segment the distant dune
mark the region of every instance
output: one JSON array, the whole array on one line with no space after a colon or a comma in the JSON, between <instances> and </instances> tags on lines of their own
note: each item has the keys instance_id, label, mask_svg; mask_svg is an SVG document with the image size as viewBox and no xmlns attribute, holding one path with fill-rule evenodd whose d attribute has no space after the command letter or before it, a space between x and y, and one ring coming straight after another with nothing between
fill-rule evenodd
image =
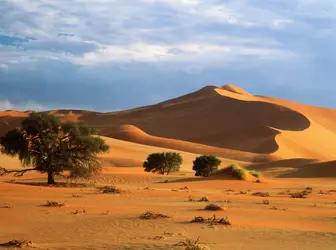
<instances>
[{"instance_id":1,"label":"distant dune","mask_svg":"<svg viewBox=\"0 0 336 250\"><path fill-rule=\"evenodd\" d=\"M333 170L327 170L335 166L336 138L336 110L311 106L274 98L261 96L255 96L234 85L226 85L222 87L208 86L189 94L154 105L142 107L124 111L103 113L77 110L54 110L50 112L60 116L63 120L76 121L82 121L97 129L100 135L134 143L168 149L172 149L195 154L212 154L232 162L238 162L256 167L255 163L260 163L264 169L274 170L274 163L294 162L290 159L312 159L318 162L328 162L302 168L296 172L295 176L317 176L315 169L324 166L324 175L333 174ZM28 116L29 112L11 111L0 112L0 134L4 134L9 129L19 125L22 117ZM119 158L123 165L136 165L141 163L140 158L130 161ZM132 159L132 150L128 149Z\"/></svg>"}]
</instances>

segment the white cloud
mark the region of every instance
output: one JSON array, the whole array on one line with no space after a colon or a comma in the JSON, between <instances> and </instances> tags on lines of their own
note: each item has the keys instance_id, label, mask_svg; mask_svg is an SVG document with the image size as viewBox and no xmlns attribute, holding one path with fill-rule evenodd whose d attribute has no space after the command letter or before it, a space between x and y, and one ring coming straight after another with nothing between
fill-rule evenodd
<instances>
[{"instance_id":1,"label":"white cloud","mask_svg":"<svg viewBox=\"0 0 336 250\"><path fill-rule=\"evenodd\" d=\"M25 103L15 104L14 104L7 100L0 100L0 110L14 110L25 111L29 110L40 111L47 110L47 108L33 101L29 101Z\"/></svg>"},{"instance_id":2,"label":"white cloud","mask_svg":"<svg viewBox=\"0 0 336 250\"><path fill-rule=\"evenodd\" d=\"M0 72L7 72L9 68L7 64L1 63L0 64Z\"/></svg>"}]
</instances>

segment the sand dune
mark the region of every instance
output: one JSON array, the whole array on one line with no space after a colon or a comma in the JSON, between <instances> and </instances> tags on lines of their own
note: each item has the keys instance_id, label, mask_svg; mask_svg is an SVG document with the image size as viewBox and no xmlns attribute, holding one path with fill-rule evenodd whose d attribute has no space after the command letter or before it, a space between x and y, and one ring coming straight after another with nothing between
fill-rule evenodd
<instances>
[{"instance_id":1,"label":"sand dune","mask_svg":"<svg viewBox=\"0 0 336 250\"><path fill-rule=\"evenodd\" d=\"M335 158L336 146L336 111L331 109L306 105L270 97L255 96L235 85L226 85L221 87L207 86L195 92L154 105L117 112L104 113L76 110L54 110L50 112L60 116L63 120L76 121L82 121L97 129L100 135L131 142L133 146L128 147L129 155L132 160L115 156L114 165L139 165L140 161L133 157L134 151L130 150L137 144L159 147L161 149L177 150L194 154L214 154L229 162L238 162L244 164L263 162L269 163L298 158L332 162ZM18 126L22 117L27 116L29 112L8 111L0 113L0 135L13 127Z\"/></svg>"}]
</instances>

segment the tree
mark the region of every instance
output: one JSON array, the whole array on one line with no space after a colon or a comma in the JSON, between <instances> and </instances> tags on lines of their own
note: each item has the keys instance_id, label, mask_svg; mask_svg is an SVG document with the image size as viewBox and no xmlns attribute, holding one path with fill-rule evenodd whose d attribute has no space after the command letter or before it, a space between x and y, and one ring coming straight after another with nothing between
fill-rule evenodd
<instances>
[{"instance_id":1,"label":"tree","mask_svg":"<svg viewBox=\"0 0 336 250\"><path fill-rule=\"evenodd\" d=\"M48 174L48 184L55 184L54 175L62 175L64 172L68 173L67 177L75 178L80 177L86 178L101 171L101 166L96 156L100 153L108 151L109 147L105 143L103 139L97 136L94 130L80 123L66 122L61 122L59 118L46 112L35 113L35 112L21 122L21 127L7 132L7 134L0 139L1 152L13 157L18 156L23 166L26 167L31 166L31 168L27 168L20 170L8 170L4 168L0 168L0 175L14 173L14 176L21 176L29 171L36 171Z\"/></svg>"},{"instance_id":2,"label":"tree","mask_svg":"<svg viewBox=\"0 0 336 250\"><path fill-rule=\"evenodd\" d=\"M207 177L218 170L218 166L221 164L221 160L214 156L210 155L203 155L196 158L193 163L193 170L196 171L195 176L200 176Z\"/></svg>"},{"instance_id":3,"label":"tree","mask_svg":"<svg viewBox=\"0 0 336 250\"><path fill-rule=\"evenodd\" d=\"M143 168L144 167L146 172L152 172L162 174L162 175L167 174L167 175L171 172L178 172L180 168L180 166L183 162L183 160L180 154L178 153L172 152L169 152L165 153L154 153L149 155L147 159L143 164Z\"/></svg>"}]
</instances>

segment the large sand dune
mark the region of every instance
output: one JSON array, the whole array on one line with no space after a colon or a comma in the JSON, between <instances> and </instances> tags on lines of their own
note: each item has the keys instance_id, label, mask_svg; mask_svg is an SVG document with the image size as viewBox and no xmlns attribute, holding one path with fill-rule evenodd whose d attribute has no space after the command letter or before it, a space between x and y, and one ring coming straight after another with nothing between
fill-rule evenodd
<instances>
[{"instance_id":1,"label":"large sand dune","mask_svg":"<svg viewBox=\"0 0 336 250\"><path fill-rule=\"evenodd\" d=\"M214 154L228 162L238 162L244 165L259 163L265 164L293 159L314 159L320 162L332 162L328 166L333 166L332 161L335 161L336 143L336 110L311 106L270 97L255 96L236 86L226 85L222 87L208 86L190 94L157 104L124 111L103 113L77 110L54 110L50 112L60 116L63 120L82 121L97 129L100 135L118 139L112 148L117 147L123 141L134 142L122 153L130 155L122 157L115 155L114 165L126 166L124 165L137 166L144 160L144 155L134 157L134 153L139 151L142 145L154 146L156 151L161 150L177 150L194 154ZM18 126L22 117L27 116L30 112L6 111L0 113L0 135L13 127ZM144 152L148 153L147 148Z\"/></svg>"}]
</instances>

